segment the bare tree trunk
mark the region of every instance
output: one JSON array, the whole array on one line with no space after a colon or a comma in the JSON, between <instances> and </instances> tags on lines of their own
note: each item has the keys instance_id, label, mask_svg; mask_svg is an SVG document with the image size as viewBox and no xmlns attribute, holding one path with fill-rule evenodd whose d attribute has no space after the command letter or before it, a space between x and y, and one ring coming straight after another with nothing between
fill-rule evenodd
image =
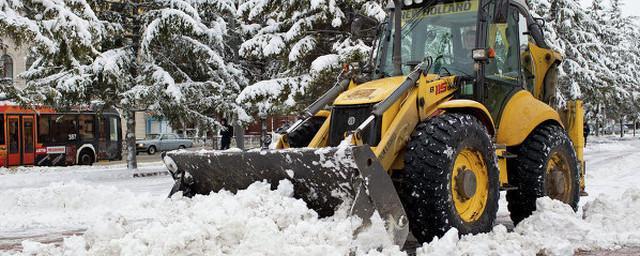
<instances>
[{"instance_id":1,"label":"bare tree trunk","mask_svg":"<svg viewBox=\"0 0 640 256\"><path fill-rule=\"evenodd\" d=\"M236 142L236 146L240 149L244 150L245 149L244 140L244 131L243 127L239 124L235 123L234 126L234 134Z\"/></svg>"},{"instance_id":2,"label":"bare tree trunk","mask_svg":"<svg viewBox=\"0 0 640 256\"><path fill-rule=\"evenodd\" d=\"M268 148L268 144L266 143L267 133L267 122L266 117L261 117L260 119L261 127L260 146L262 148Z\"/></svg>"},{"instance_id":3,"label":"bare tree trunk","mask_svg":"<svg viewBox=\"0 0 640 256\"><path fill-rule=\"evenodd\" d=\"M136 141L135 128L136 123L135 116L135 111L125 110L124 116L125 116L127 132L126 130L127 159L127 168L133 171L137 171Z\"/></svg>"},{"instance_id":4,"label":"bare tree trunk","mask_svg":"<svg viewBox=\"0 0 640 256\"><path fill-rule=\"evenodd\" d=\"M216 141L216 133L215 129L211 129L210 131L211 135L210 133L211 146L212 150L216 150L217 149L216 144L217 144Z\"/></svg>"},{"instance_id":5,"label":"bare tree trunk","mask_svg":"<svg viewBox=\"0 0 640 256\"><path fill-rule=\"evenodd\" d=\"M600 104L598 103L596 107L596 111L594 116L595 118L596 123L595 124L595 135L598 137L600 134L600 126L599 122L600 118L599 114L600 112L600 107L599 109Z\"/></svg>"},{"instance_id":6,"label":"bare tree trunk","mask_svg":"<svg viewBox=\"0 0 640 256\"><path fill-rule=\"evenodd\" d=\"M637 128L638 120L634 120L633 136L634 137L636 137L636 132Z\"/></svg>"},{"instance_id":7,"label":"bare tree trunk","mask_svg":"<svg viewBox=\"0 0 640 256\"><path fill-rule=\"evenodd\" d=\"M620 136L621 138L624 137L624 119L622 116L620 119Z\"/></svg>"}]
</instances>

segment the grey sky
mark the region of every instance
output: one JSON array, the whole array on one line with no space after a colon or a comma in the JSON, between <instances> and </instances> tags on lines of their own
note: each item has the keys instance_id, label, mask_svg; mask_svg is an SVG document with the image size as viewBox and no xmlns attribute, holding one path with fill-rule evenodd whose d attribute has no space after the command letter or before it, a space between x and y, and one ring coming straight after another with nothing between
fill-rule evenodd
<instances>
[{"instance_id":1,"label":"grey sky","mask_svg":"<svg viewBox=\"0 0 640 256\"><path fill-rule=\"evenodd\" d=\"M622 3L624 3L623 9L623 13L626 15L631 15L640 16L640 1L638 0L621 0ZM580 0L584 6L587 6L591 4L593 0ZM605 3L609 2L605 0Z\"/></svg>"}]
</instances>

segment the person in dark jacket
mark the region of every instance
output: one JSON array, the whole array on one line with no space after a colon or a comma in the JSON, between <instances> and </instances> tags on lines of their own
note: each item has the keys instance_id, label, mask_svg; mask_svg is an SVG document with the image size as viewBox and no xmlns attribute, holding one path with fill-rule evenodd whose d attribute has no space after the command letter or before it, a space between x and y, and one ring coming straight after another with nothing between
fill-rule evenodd
<instances>
[{"instance_id":1,"label":"person in dark jacket","mask_svg":"<svg viewBox=\"0 0 640 256\"><path fill-rule=\"evenodd\" d=\"M590 127L587 122L584 122L584 126L583 133L584 138L585 146L587 145L587 137L589 136L590 132Z\"/></svg>"},{"instance_id":2,"label":"person in dark jacket","mask_svg":"<svg viewBox=\"0 0 640 256\"><path fill-rule=\"evenodd\" d=\"M225 150L230 148L231 139L233 135L233 126L229 125L226 119L221 119L222 128L220 132L221 140L221 150Z\"/></svg>"}]
</instances>

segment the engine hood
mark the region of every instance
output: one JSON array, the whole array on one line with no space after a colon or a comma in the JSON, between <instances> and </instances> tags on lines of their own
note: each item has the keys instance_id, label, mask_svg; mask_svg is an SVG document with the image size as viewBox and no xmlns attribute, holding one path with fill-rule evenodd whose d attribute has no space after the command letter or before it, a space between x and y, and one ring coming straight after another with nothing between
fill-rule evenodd
<instances>
[{"instance_id":1,"label":"engine hood","mask_svg":"<svg viewBox=\"0 0 640 256\"><path fill-rule=\"evenodd\" d=\"M334 105L349 105L370 104L380 102L386 98L406 80L406 76L398 76L394 77L391 77L374 80L361 84L349 90L344 92L334 101ZM437 77L437 75L428 74L427 81Z\"/></svg>"}]
</instances>

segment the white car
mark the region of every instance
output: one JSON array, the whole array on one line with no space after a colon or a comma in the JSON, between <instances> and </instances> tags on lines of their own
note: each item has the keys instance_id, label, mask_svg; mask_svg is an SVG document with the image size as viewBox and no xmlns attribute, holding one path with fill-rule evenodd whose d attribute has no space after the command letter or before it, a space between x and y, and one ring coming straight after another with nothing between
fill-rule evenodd
<instances>
[{"instance_id":1,"label":"white car","mask_svg":"<svg viewBox=\"0 0 640 256\"><path fill-rule=\"evenodd\" d=\"M136 153L146 152L150 155L152 155L159 151L168 151L178 149L182 149L189 148L193 147L193 142L187 139L183 139L179 137L175 134L148 134L146 139L136 141Z\"/></svg>"}]
</instances>

